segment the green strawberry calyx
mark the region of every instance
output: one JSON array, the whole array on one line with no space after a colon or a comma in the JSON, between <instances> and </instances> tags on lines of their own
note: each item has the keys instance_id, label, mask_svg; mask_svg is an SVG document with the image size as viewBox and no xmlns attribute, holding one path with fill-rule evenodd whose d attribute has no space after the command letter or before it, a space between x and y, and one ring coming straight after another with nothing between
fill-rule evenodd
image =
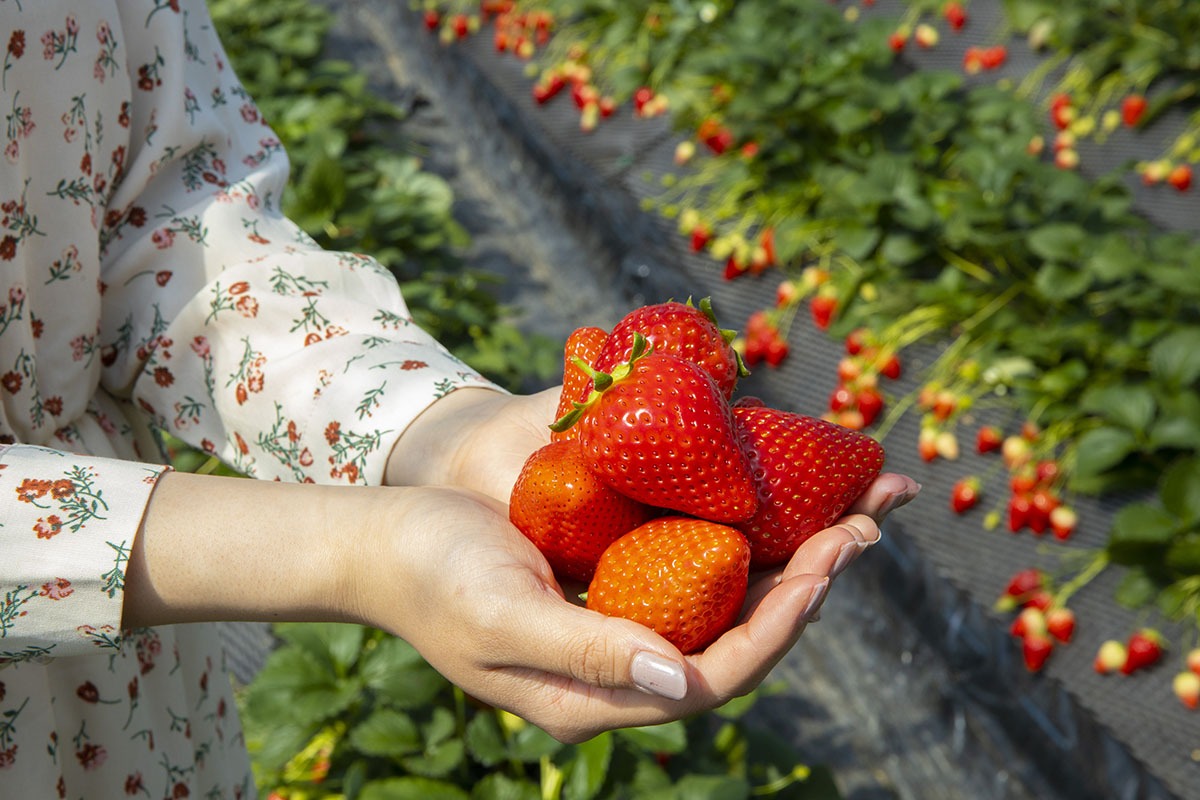
<instances>
[{"instance_id":1,"label":"green strawberry calyx","mask_svg":"<svg viewBox=\"0 0 1200 800\"><path fill-rule=\"evenodd\" d=\"M573 409L567 412L549 426L552 431L560 433L567 430L574 425L587 409L594 405L604 392L615 383L621 381L629 375L637 361L650 354L653 349L648 340L640 333L635 331L629 360L614 367L611 373L596 370L581 358L575 357L572 362L592 379L593 387L585 401L572 401Z\"/></svg>"},{"instance_id":2,"label":"green strawberry calyx","mask_svg":"<svg viewBox=\"0 0 1200 800\"><path fill-rule=\"evenodd\" d=\"M698 309L716 326L726 343L730 344L736 339L738 332L732 329L721 328L713 310L710 297L704 297L699 302ZM748 376L750 372L739 352L734 350L738 377L743 378ZM692 306L692 300L689 296L687 305Z\"/></svg>"}]
</instances>

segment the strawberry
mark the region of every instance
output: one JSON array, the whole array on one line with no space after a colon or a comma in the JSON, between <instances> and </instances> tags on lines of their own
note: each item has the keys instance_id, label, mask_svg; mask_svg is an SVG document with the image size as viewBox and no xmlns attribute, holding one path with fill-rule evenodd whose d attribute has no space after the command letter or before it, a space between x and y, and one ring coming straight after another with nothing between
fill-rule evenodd
<instances>
[{"instance_id":1,"label":"strawberry","mask_svg":"<svg viewBox=\"0 0 1200 800\"><path fill-rule=\"evenodd\" d=\"M1165 180L1176 189L1181 192L1187 191L1191 186L1193 175L1193 171L1191 166L1187 164L1180 164L1171 169Z\"/></svg>"},{"instance_id":2,"label":"strawberry","mask_svg":"<svg viewBox=\"0 0 1200 800\"><path fill-rule=\"evenodd\" d=\"M733 410L735 426L756 478L759 511L749 521L735 525L749 539L755 568L785 562L808 537L834 523L880 472L884 461L884 450L878 442L869 436L823 420L766 407L751 408L735 406Z\"/></svg>"},{"instance_id":3,"label":"strawberry","mask_svg":"<svg viewBox=\"0 0 1200 800\"><path fill-rule=\"evenodd\" d=\"M616 539L655 516L656 510L620 494L601 482L589 468L578 445L573 442L560 441L551 443L534 452L525 463L512 491L509 511L510 521L538 547L557 575L585 582L590 580L602 552Z\"/></svg>"},{"instance_id":4,"label":"strawberry","mask_svg":"<svg viewBox=\"0 0 1200 800\"><path fill-rule=\"evenodd\" d=\"M1188 669L1175 674L1172 685L1173 691L1182 704L1189 709L1195 710L1200 704L1200 676Z\"/></svg>"},{"instance_id":5,"label":"strawberry","mask_svg":"<svg viewBox=\"0 0 1200 800\"><path fill-rule=\"evenodd\" d=\"M1187 654L1185 658L1185 662L1188 669L1197 674L1200 675L1200 647L1193 647Z\"/></svg>"},{"instance_id":6,"label":"strawberry","mask_svg":"<svg viewBox=\"0 0 1200 800\"><path fill-rule=\"evenodd\" d=\"M1107 640L1101 644L1093 661L1093 669L1100 674L1110 674L1120 669L1127 659L1127 650L1125 645L1117 640Z\"/></svg>"},{"instance_id":7,"label":"strawberry","mask_svg":"<svg viewBox=\"0 0 1200 800\"><path fill-rule=\"evenodd\" d=\"M1134 127L1139 123L1148 106L1148 102L1144 96L1140 94L1130 94L1123 99L1121 106L1121 113L1124 124L1129 127Z\"/></svg>"},{"instance_id":8,"label":"strawberry","mask_svg":"<svg viewBox=\"0 0 1200 800\"><path fill-rule=\"evenodd\" d=\"M676 516L653 519L618 539L603 553L587 592L586 607L602 614L630 619L652 628L686 654L702 649L731 627L738 618L747 591L750 550L743 536L732 528L705 520Z\"/></svg>"},{"instance_id":9,"label":"strawberry","mask_svg":"<svg viewBox=\"0 0 1200 800\"><path fill-rule=\"evenodd\" d=\"M838 302L836 295L825 293L818 293L810 302L810 312L815 325L820 330L828 330L837 310Z\"/></svg>"},{"instance_id":10,"label":"strawberry","mask_svg":"<svg viewBox=\"0 0 1200 800\"><path fill-rule=\"evenodd\" d=\"M1020 638L1027 638L1031 636L1036 636L1046 635L1048 632L1045 614L1039 609L1032 607L1026 607L1015 617L1009 628L1010 635Z\"/></svg>"},{"instance_id":11,"label":"strawberry","mask_svg":"<svg viewBox=\"0 0 1200 800\"><path fill-rule=\"evenodd\" d=\"M571 411L575 399L583 397L590 387L592 377L575 363L575 359L579 358L588 365L592 365L609 334L601 328L588 326L578 328L569 335L564 348L564 368L562 389L556 415L556 419ZM575 438L575 428L560 432L551 431L551 439L555 440Z\"/></svg>"},{"instance_id":12,"label":"strawberry","mask_svg":"<svg viewBox=\"0 0 1200 800\"><path fill-rule=\"evenodd\" d=\"M1128 675L1138 670L1152 666L1161 658L1163 651L1163 638L1159 632L1150 628L1140 628L1132 633L1126 644L1127 656L1120 668L1122 674Z\"/></svg>"},{"instance_id":13,"label":"strawberry","mask_svg":"<svg viewBox=\"0 0 1200 800\"><path fill-rule=\"evenodd\" d=\"M1078 519L1077 514L1070 506L1060 505L1051 511L1049 518L1050 527L1056 539L1065 540L1071 536L1075 529Z\"/></svg>"},{"instance_id":14,"label":"strawberry","mask_svg":"<svg viewBox=\"0 0 1200 800\"><path fill-rule=\"evenodd\" d=\"M614 327L595 358L594 367L606 373L630 358L635 333L646 338L656 354L669 354L679 356L700 366L712 376L727 399L732 396L737 379L749 373L731 344L736 335L734 331L721 329L717 324L709 299L705 297L696 308L693 304L670 301L641 307L628 313Z\"/></svg>"},{"instance_id":15,"label":"strawberry","mask_svg":"<svg viewBox=\"0 0 1200 800\"><path fill-rule=\"evenodd\" d=\"M974 476L968 476L957 481L952 488L950 507L956 513L961 514L975 506L979 498L981 486L980 480Z\"/></svg>"},{"instance_id":16,"label":"strawberry","mask_svg":"<svg viewBox=\"0 0 1200 800\"><path fill-rule=\"evenodd\" d=\"M1027 604L1034 594L1043 591L1046 584L1046 574L1037 568L1026 568L1013 574L1005 588L995 603L994 608L998 611L1010 611Z\"/></svg>"},{"instance_id":17,"label":"strawberry","mask_svg":"<svg viewBox=\"0 0 1200 800\"><path fill-rule=\"evenodd\" d=\"M1003 435L1001 431L998 427L990 425L981 426L978 431L976 439L976 449L978 453L985 454L1000 449L1003 441Z\"/></svg>"},{"instance_id":18,"label":"strawberry","mask_svg":"<svg viewBox=\"0 0 1200 800\"><path fill-rule=\"evenodd\" d=\"M1047 630L1052 637L1063 644L1071 642L1076 625L1076 617L1073 611L1063 606L1050 608L1045 614L1045 618Z\"/></svg>"},{"instance_id":19,"label":"strawberry","mask_svg":"<svg viewBox=\"0 0 1200 800\"><path fill-rule=\"evenodd\" d=\"M967 15L965 10L961 3L956 0L952 0L943 7L942 13L949 26L956 31L961 30L965 25L967 21Z\"/></svg>"},{"instance_id":20,"label":"strawberry","mask_svg":"<svg viewBox=\"0 0 1200 800\"><path fill-rule=\"evenodd\" d=\"M756 491L747 456L740 448L729 403L710 374L696 364L675 355L646 352L646 340L636 333L630 362L616 366L611 374L588 368L596 388L575 409L552 424L552 429L560 432L575 424L579 427L578 437L589 465L608 486L644 503L720 522L747 521L757 509Z\"/></svg>"},{"instance_id":21,"label":"strawberry","mask_svg":"<svg viewBox=\"0 0 1200 800\"><path fill-rule=\"evenodd\" d=\"M1041 670L1052 653L1054 646L1054 641L1046 633L1026 635L1022 641L1022 655L1026 668L1033 673Z\"/></svg>"}]
</instances>

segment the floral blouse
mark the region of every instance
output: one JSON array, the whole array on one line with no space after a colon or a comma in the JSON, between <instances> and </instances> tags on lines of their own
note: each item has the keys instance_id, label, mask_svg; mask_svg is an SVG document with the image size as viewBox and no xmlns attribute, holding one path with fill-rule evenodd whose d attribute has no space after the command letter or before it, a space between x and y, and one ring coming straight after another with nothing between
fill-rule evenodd
<instances>
[{"instance_id":1,"label":"floral blouse","mask_svg":"<svg viewBox=\"0 0 1200 800\"><path fill-rule=\"evenodd\" d=\"M390 447L409 422L435 399L467 383L491 386L414 325L392 275L367 256L322 251L278 210L289 165L278 141L230 69L202 0L0 0L0 109L5 121L0 162L0 443L0 568L0 795L17 798L193 797L237 798L255 795L218 636L210 625L122 630L124 570L134 535L164 462L157 432L164 431L258 479L339 484L380 484Z\"/></svg>"}]
</instances>

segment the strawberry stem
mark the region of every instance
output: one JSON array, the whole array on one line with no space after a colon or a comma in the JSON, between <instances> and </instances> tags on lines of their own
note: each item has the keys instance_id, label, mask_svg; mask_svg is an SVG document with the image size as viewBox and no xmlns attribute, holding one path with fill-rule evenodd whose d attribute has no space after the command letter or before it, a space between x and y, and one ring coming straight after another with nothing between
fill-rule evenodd
<instances>
[{"instance_id":1,"label":"strawberry stem","mask_svg":"<svg viewBox=\"0 0 1200 800\"><path fill-rule=\"evenodd\" d=\"M607 389L630 374L635 363L642 358L650 354L653 350L645 336L638 332L634 332L629 361L616 366L610 374L597 370L577 356L572 362L592 379L593 387L588 396L583 402L573 401L573 408L548 426L553 432L561 433L571 428Z\"/></svg>"}]
</instances>

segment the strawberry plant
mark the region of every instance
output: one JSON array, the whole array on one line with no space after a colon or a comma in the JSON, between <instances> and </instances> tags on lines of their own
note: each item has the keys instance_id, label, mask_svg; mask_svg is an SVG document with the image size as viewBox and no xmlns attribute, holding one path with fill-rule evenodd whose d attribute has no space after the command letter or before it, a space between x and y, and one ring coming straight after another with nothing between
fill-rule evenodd
<instances>
[{"instance_id":1,"label":"strawberry plant","mask_svg":"<svg viewBox=\"0 0 1200 800\"><path fill-rule=\"evenodd\" d=\"M713 713L660 726L606 732L582 744L567 746L505 711L481 705L444 680L406 642L373 629L337 624L280 624L274 630L282 640L252 684L242 692L242 718L262 796L279 800L345 799L350 800L584 800L627 797L688 798L770 797L828 800L839 797L827 772L800 765L786 743L750 722L755 696L738 699Z\"/></svg>"}]
</instances>

